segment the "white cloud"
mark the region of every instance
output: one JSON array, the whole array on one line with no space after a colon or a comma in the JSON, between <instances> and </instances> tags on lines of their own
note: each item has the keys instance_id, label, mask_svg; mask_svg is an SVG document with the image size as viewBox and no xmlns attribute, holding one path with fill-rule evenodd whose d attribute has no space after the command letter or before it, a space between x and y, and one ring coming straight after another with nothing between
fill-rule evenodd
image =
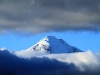
<instances>
[{"instance_id":1,"label":"white cloud","mask_svg":"<svg viewBox=\"0 0 100 75\"><path fill-rule=\"evenodd\" d=\"M42 57L40 56L44 57L42 56L47 54L43 52L38 52L30 50L22 50L20 51L15 51L14 54L19 57L22 58L30 58L28 59L35 57Z\"/></svg>"},{"instance_id":2,"label":"white cloud","mask_svg":"<svg viewBox=\"0 0 100 75\"><path fill-rule=\"evenodd\" d=\"M96 68L96 66L97 68L100 62L100 60L98 58L100 55L96 55L94 54L89 50L85 52L71 53L56 54L49 54L42 52L38 52L27 50L23 50L21 51L16 51L15 54L16 55L19 57L24 58L30 58L28 59L35 57L41 58L44 57L48 57L50 59L54 59L58 60L62 62L73 63L77 66L81 68L80 69L81 71L85 71L85 67L83 67L83 64L89 67L90 66L92 67L89 69L93 69L92 70Z\"/></svg>"},{"instance_id":3,"label":"white cloud","mask_svg":"<svg viewBox=\"0 0 100 75\"><path fill-rule=\"evenodd\" d=\"M100 67L100 54L93 53L89 50L85 52L72 53L56 54L49 54L41 52L37 52L28 50L23 50L19 51L12 52L6 51L0 51L0 70L2 70L4 71L5 69L5 72L9 72L9 71L11 72L18 73L18 75L21 73L25 75L26 75L26 71L28 75L32 75L34 74L41 75L39 74L43 73L43 75L47 75L47 73L51 74L53 73L54 75L56 74L58 75L60 72L60 74L65 73L65 75L67 74L74 75L74 74L77 75L77 74L82 75L99 75L100 73L99 71ZM1 71L0 72L1 75ZM37 72L38 70L38 74Z\"/></svg>"},{"instance_id":4,"label":"white cloud","mask_svg":"<svg viewBox=\"0 0 100 75\"><path fill-rule=\"evenodd\" d=\"M8 49L4 47L3 47L1 49L0 47L0 51L3 51Z\"/></svg>"}]
</instances>

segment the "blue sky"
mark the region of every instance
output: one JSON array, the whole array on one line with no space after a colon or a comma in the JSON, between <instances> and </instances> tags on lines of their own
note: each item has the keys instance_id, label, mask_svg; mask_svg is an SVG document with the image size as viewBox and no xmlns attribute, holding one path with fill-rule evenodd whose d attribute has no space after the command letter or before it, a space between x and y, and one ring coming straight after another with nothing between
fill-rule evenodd
<instances>
[{"instance_id":1,"label":"blue sky","mask_svg":"<svg viewBox=\"0 0 100 75\"><path fill-rule=\"evenodd\" d=\"M96 0L95 1L93 0L92 1L88 0L74 0L76 1L70 0L0 0L0 41L0 48L3 47L5 47L10 50L19 50L26 49L38 42L41 39L46 36L51 35L58 37L56 38L61 38L71 45L75 46L84 51L88 50L89 49L93 51L94 52L98 52L100 48L99 46L100 44L100 39L99 41L100 33L100 1Z\"/></svg>"},{"instance_id":2,"label":"blue sky","mask_svg":"<svg viewBox=\"0 0 100 75\"><path fill-rule=\"evenodd\" d=\"M99 52L100 48L100 41L99 36L100 38L100 33L88 32L73 32L69 31L71 32L51 32L38 34L29 36L27 36L29 35L25 36L20 35L12 34L8 33L10 34L0 35L1 44L0 42L0 48L5 47L10 50L12 51L17 50L22 50L26 49L30 47L39 41L43 38L49 35L56 36L57 38L61 38L65 40L68 44L75 46L80 49L84 51L87 51L88 49L92 51L93 52Z\"/></svg>"}]
</instances>

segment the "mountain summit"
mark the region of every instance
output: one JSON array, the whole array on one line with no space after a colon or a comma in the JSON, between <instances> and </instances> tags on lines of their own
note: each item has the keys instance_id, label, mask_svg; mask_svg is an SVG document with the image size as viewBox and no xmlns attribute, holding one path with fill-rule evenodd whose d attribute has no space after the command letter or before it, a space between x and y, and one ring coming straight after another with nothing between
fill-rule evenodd
<instances>
[{"instance_id":1,"label":"mountain summit","mask_svg":"<svg viewBox=\"0 0 100 75\"><path fill-rule=\"evenodd\" d=\"M55 53L53 54L64 53L68 53L79 52L83 52L81 50L75 47L68 44L62 39L58 39L54 36L48 36L46 37L41 40L36 44L29 48L28 50L40 51L45 52L52 54Z\"/></svg>"}]
</instances>

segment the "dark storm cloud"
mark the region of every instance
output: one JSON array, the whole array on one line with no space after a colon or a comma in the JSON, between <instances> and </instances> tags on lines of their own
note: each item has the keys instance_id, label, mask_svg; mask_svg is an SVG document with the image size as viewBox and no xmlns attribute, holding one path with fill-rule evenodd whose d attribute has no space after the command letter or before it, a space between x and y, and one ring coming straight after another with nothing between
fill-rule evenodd
<instances>
[{"instance_id":1,"label":"dark storm cloud","mask_svg":"<svg viewBox=\"0 0 100 75\"><path fill-rule=\"evenodd\" d=\"M82 0L73 0L75 1L71 0L35 0L36 4L38 4L44 7L51 8L49 7L53 8L62 9L72 11L76 11L83 10L84 12L84 9L89 11L87 11L87 12L91 11L91 13L94 12L98 12L96 13L100 12L99 5L100 0L99 2L99 0L93 1L95 0L87 0L89 1L85 0L84 1ZM92 11L93 10L94 10L96 11Z\"/></svg>"},{"instance_id":2,"label":"dark storm cloud","mask_svg":"<svg viewBox=\"0 0 100 75\"><path fill-rule=\"evenodd\" d=\"M42 74L41 75L57 74L57 75L61 74L59 75L66 74L71 74L71 69L72 69L74 73L75 69L77 69L74 64L70 63L72 64L68 64L66 63L60 62L55 59L50 60L50 59L45 57L41 58L34 58L36 57L29 59L25 59L17 57L16 56L11 54L7 51L0 51L0 73L4 73L2 72L9 73L13 73L17 74L18 72L18 74L22 73L22 75L31 75L35 74L35 75L37 74L38 75Z\"/></svg>"},{"instance_id":3,"label":"dark storm cloud","mask_svg":"<svg viewBox=\"0 0 100 75\"><path fill-rule=\"evenodd\" d=\"M99 71L100 67L100 66L99 66L92 70L91 67L94 65L90 66L87 66L83 63L81 63L82 67L86 68L85 69L85 71L81 71L78 66L74 66L76 65L72 63L62 62L55 59L49 59L48 57L44 57L40 58L35 57L28 59L18 57L10 53L9 51L5 50L4 51L0 51L0 75L34 75L32 74L37 75L68 75L66 74L71 75L99 75L100 73Z\"/></svg>"},{"instance_id":4,"label":"dark storm cloud","mask_svg":"<svg viewBox=\"0 0 100 75\"><path fill-rule=\"evenodd\" d=\"M55 31L61 31L72 30L76 31L84 30L99 31L100 29L100 16L99 18L100 12L100 0L66 0L16 0L0 0L0 33L5 33L9 31L19 32L26 33L32 33L34 34L42 32Z\"/></svg>"}]
</instances>

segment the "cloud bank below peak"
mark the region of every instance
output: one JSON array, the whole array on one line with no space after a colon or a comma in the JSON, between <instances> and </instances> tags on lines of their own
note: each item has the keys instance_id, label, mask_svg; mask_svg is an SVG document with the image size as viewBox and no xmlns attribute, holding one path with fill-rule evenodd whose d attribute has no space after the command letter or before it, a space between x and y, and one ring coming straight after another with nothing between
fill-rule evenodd
<instances>
[{"instance_id":1,"label":"cloud bank below peak","mask_svg":"<svg viewBox=\"0 0 100 75\"><path fill-rule=\"evenodd\" d=\"M68 30L77 31L83 30L94 31L100 31L100 16L99 18L100 12L100 1L98 0L87 0L89 1L85 0L84 1L80 0L73 0L75 1L69 0L28 0L30 1L25 0L19 1L21 0L14 1L16 0L1 0L0 3L0 33L5 33L9 31L19 32L24 33L30 33L34 34L43 32L54 31L64 31Z\"/></svg>"},{"instance_id":2,"label":"cloud bank below peak","mask_svg":"<svg viewBox=\"0 0 100 75\"><path fill-rule=\"evenodd\" d=\"M24 51L17 51L17 53L13 53L8 51L9 50L4 51L0 50L0 73L1 75L5 75L6 72L6 75L34 75L32 74L38 75L42 74L43 75L67 75L65 74L72 75L99 75L100 73L99 68L100 70L100 55L98 54L94 54L90 51L78 53L61 54L50 54L36 53L31 51L27 51L27 52L23 50Z\"/></svg>"}]
</instances>

